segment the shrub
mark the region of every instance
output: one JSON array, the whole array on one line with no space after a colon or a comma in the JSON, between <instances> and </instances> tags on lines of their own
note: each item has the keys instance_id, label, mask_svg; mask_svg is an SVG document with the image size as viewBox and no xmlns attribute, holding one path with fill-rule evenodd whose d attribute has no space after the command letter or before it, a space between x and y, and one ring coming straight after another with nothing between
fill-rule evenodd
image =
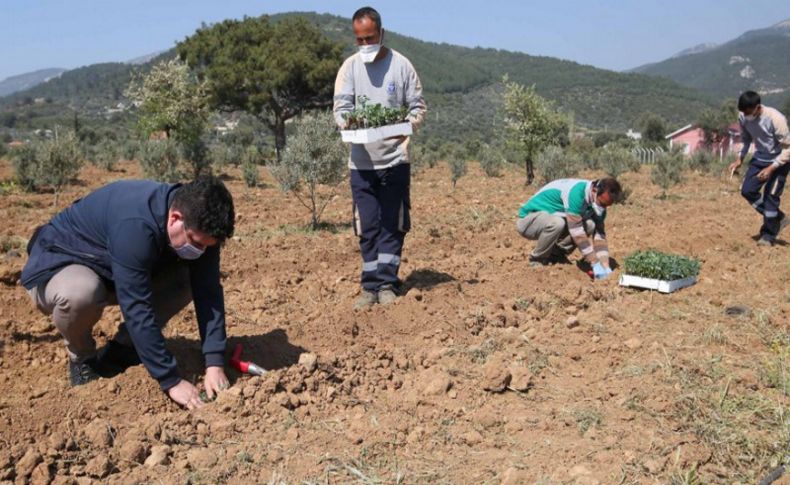
<instances>
[{"instance_id":1,"label":"shrub","mask_svg":"<svg viewBox=\"0 0 790 485\"><path fill-rule=\"evenodd\" d=\"M245 150L242 163L242 173L245 184L249 187L255 187L259 185L259 170L258 168L262 157L257 147L252 145Z\"/></svg>"},{"instance_id":2,"label":"shrub","mask_svg":"<svg viewBox=\"0 0 790 485\"><path fill-rule=\"evenodd\" d=\"M647 278L651 278L663 280L673 280L686 278L698 275L701 265L699 260L678 255L668 254L653 250L646 251L638 251L628 256L624 261L624 272L627 274Z\"/></svg>"},{"instance_id":3,"label":"shrub","mask_svg":"<svg viewBox=\"0 0 790 485\"><path fill-rule=\"evenodd\" d=\"M709 151L704 149L700 149L693 153L687 162L689 169L702 173L707 173L711 170L716 158L719 158Z\"/></svg>"},{"instance_id":4,"label":"shrub","mask_svg":"<svg viewBox=\"0 0 790 485\"><path fill-rule=\"evenodd\" d=\"M121 152L121 156L126 160L134 160L137 156L140 149L140 143L134 140L128 140L122 145Z\"/></svg>"},{"instance_id":5,"label":"shrub","mask_svg":"<svg viewBox=\"0 0 790 485\"><path fill-rule=\"evenodd\" d=\"M54 139L43 141L36 151L36 157L38 161L39 173L37 178L43 184L49 185L54 189L55 195L54 205L57 205L62 188L78 175L84 161L77 137L73 132L69 132L58 134L57 130Z\"/></svg>"},{"instance_id":6,"label":"shrub","mask_svg":"<svg viewBox=\"0 0 790 485\"><path fill-rule=\"evenodd\" d=\"M501 176L502 167L504 166L505 162L504 156L502 154L497 148L486 144L479 151L479 163L485 174L489 177L497 177Z\"/></svg>"},{"instance_id":7,"label":"shrub","mask_svg":"<svg viewBox=\"0 0 790 485\"><path fill-rule=\"evenodd\" d=\"M671 187L683 181L683 171L686 166L686 162L682 148L678 147L674 147L670 152L664 153L657 157L656 162L652 169L651 178L652 182L663 189L662 197L666 197L666 191Z\"/></svg>"},{"instance_id":8,"label":"shrub","mask_svg":"<svg viewBox=\"0 0 790 485\"><path fill-rule=\"evenodd\" d=\"M578 136L573 138L570 145L567 149L570 153L574 154L578 159L582 168L590 170L595 170L600 168L600 154L593 141L590 137L582 136Z\"/></svg>"},{"instance_id":9,"label":"shrub","mask_svg":"<svg viewBox=\"0 0 790 485\"><path fill-rule=\"evenodd\" d=\"M181 179L181 174L178 168L179 163L178 150L176 143L170 139L162 140L149 140L141 144L139 162L143 170L145 176L152 179L167 182L175 182Z\"/></svg>"},{"instance_id":10,"label":"shrub","mask_svg":"<svg viewBox=\"0 0 790 485\"><path fill-rule=\"evenodd\" d=\"M600 150L598 156L600 161L599 166L610 176L615 178L628 171L638 172L641 167L639 159L628 149L623 147L611 145L608 145Z\"/></svg>"},{"instance_id":11,"label":"shrub","mask_svg":"<svg viewBox=\"0 0 790 485\"><path fill-rule=\"evenodd\" d=\"M478 139L468 139L464 142L463 149L466 159L477 159L481 156L482 152L486 145Z\"/></svg>"},{"instance_id":12,"label":"shrub","mask_svg":"<svg viewBox=\"0 0 790 485\"><path fill-rule=\"evenodd\" d=\"M315 115L306 115L296 123L296 134L291 138L280 162L274 162L270 168L271 172L283 191L292 192L300 203L311 212L311 225L314 230L319 227L320 217L332 198L337 185L344 179L347 172L347 163L348 151L338 135L333 117L326 112ZM330 191L321 191L321 185L330 187Z\"/></svg>"},{"instance_id":13,"label":"shrub","mask_svg":"<svg viewBox=\"0 0 790 485\"><path fill-rule=\"evenodd\" d=\"M39 171L38 162L36 156L36 146L31 143L16 147L10 151L17 183L26 191L31 191L35 190Z\"/></svg>"},{"instance_id":14,"label":"shrub","mask_svg":"<svg viewBox=\"0 0 790 485\"><path fill-rule=\"evenodd\" d=\"M409 148L409 152L408 156L412 174L415 174L421 170L426 164L427 150L421 145L414 145L410 141Z\"/></svg>"},{"instance_id":15,"label":"shrub","mask_svg":"<svg viewBox=\"0 0 790 485\"><path fill-rule=\"evenodd\" d=\"M116 141L104 140L92 150L92 155L91 159L94 165L108 171L113 171L116 163L119 159L119 155Z\"/></svg>"},{"instance_id":16,"label":"shrub","mask_svg":"<svg viewBox=\"0 0 790 485\"><path fill-rule=\"evenodd\" d=\"M456 150L448 156L448 164L450 171L453 190L455 189L457 183L467 172L467 160L463 153L457 150Z\"/></svg>"},{"instance_id":17,"label":"shrub","mask_svg":"<svg viewBox=\"0 0 790 485\"><path fill-rule=\"evenodd\" d=\"M571 152L566 152L562 148L555 146L549 146L537 157L536 164L537 170L541 177L544 184L558 179L569 178L577 175L580 167L580 161L578 157Z\"/></svg>"},{"instance_id":18,"label":"shrub","mask_svg":"<svg viewBox=\"0 0 790 485\"><path fill-rule=\"evenodd\" d=\"M208 148L204 141L198 137L194 139L185 140L180 143L183 159L188 163L192 170L193 179L202 175L211 173L211 166L210 159L208 155Z\"/></svg>"}]
</instances>

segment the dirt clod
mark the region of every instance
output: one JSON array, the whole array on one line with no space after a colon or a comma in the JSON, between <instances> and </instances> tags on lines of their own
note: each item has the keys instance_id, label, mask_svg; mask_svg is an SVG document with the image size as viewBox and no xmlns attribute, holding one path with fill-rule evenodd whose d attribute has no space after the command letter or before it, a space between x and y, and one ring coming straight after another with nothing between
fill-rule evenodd
<instances>
[{"instance_id":1,"label":"dirt clod","mask_svg":"<svg viewBox=\"0 0 790 485\"><path fill-rule=\"evenodd\" d=\"M144 465L147 467L153 467L162 465L166 465L170 462L169 458L172 453L171 447L166 445L160 445L151 447L151 452L149 456L145 459Z\"/></svg>"},{"instance_id":2,"label":"dirt clod","mask_svg":"<svg viewBox=\"0 0 790 485\"><path fill-rule=\"evenodd\" d=\"M317 355L310 353L302 353L299 357L299 363L306 371L310 373L314 372L317 366Z\"/></svg>"},{"instance_id":3,"label":"dirt clod","mask_svg":"<svg viewBox=\"0 0 790 485\"><path fill-rule=\"evenodd\" d=\"M15 469L17 477L29 477L37 465L42 462L43 458L39 453L32 448L29 448L21 459L17 463Z\"/></svg>"},{"instance_id":4,"label":"dirt clod","mask_svg":"<svg viewBox=\"0 0 790 485\"><path fill-rule=\"evenodd\" d=\"M194 470L207 470L214 466L218 460L216 453L206 448L191 449L187 454L187 459L190 467Z\"/></svg>"},{"instance_id":5,"label":"dirt clod","mask_svg":"<svg viewBox=\"0 0 790 485\"><path fill-rule=\"evenodd\" d=\"M93 421L85 428L84 433L86 438L90 443L93 446L97 448L106 448L111 446L113 441L113 431L109 422L102 419L98 419Z\"/></svg>"},{"instance_id":6,"label":"dirt clod","mask_svg":"<svg viewBox=\"0 0 790 485\"><path fill-rule=\"evenodd\" d=\"M125 461L135 463L141 463L144 461L146 454L146 449L144 443L134 440L125 443L121 448L119 454L120 458Z\"/></svg>"},{"instance_id":7,"label":"dirt clod","mask_svg":"<svg viewBox=\"0 0 790 485\"><path fill-rule=\"evenodd\" d=\"M514 366L510 368L511 377L510 387L519 392L524 392L528 390L532 384L533 374L528 368L520 366Z\"/></svg>"},{"instance_id":8,"label":"dirt clod","mask_svg":"<svg viewBox=\"0 0 790 485\"><path fill-rule=\"evenodd\" d=\"M96 478L103 478L107 476L112 469L112 464L106 454L99 454L88 461L85 467L85 472L89 475Z\"/></svg>"},{"instance_id":9,"label":"dirt clod","mask_svg":"<svg viewBox=\"0 0 790 485\"><path fill-rule=\"evenodd\" d=\"M439 396L444 394L451 386L451 381L449 376L445 372L435 368L431 368L422 372L419 378L418 387L419 391L424 395L429 396Z\"/></svg>"},{"instance_id":10,"label":"dirt clod","mask_svg":"<svg viewBox=\"0 0 790 485\"><path fill-rule=\"evenodd\" d=\"M511 381L512 377L511 373L503 363L495 361L487 364L484 368L484 374L482 386L484 390L497 393L505 391Z\"/></svg>"}]
</instances>

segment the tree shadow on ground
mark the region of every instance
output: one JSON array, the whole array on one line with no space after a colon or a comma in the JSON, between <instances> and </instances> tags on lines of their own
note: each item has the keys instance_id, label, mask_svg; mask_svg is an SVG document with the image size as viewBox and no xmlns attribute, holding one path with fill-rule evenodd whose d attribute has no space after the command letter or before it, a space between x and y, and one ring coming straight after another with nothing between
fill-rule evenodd
<instances>
[{"instance_id":1,"label":"tree shadow on ground","mask_svg":"<svg viewBox=\"0 0 790 485\"><path fill-rule=\"evenodd\" d=\"M454 281L456 281L455 277L449 274L431 269L418 269L411 272L404 281L402 286L402 290L404 294L412 289L429 290L443 283Z\"/></svg>"},{"instance_id":2,"label":"tree shadow on ground","mask_svg":"<svg viewBox=\"0 0 790 485\"><path fill-rule=\"evenodd\" d=\"M233 382L242 374L230 366L229 361L233 351L238 343L242 345L241 361L250 361L267 370L275 370L291 366L297 363L301 354L307 352L305 348L291 344L285 331L281 329L275 329L265 334L258 335L232 336L228 338L225 355L225 372ZM167 346L176 358L180 375L191 382L200 382L205 372L205 365L200 340L177 336L167 339ZM110 378L118 372L105 376Z\"/></svg>"}]
</instances>

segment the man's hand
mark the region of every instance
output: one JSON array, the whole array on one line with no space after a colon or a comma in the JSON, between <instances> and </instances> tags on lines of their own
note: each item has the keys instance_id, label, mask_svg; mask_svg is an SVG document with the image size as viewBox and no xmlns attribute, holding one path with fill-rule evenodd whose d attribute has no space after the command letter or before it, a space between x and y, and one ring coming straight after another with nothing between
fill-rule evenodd
<instances>
[{"instance_id":1,"label":"man's hand","mask_svg":"<svg viewBox=\"0 0 790 485\"><path fill-rule=\"evenodd\" d=\"M183 407L190 410L197 409L205 404L201 401L199 394L198 389L189 382L182 379L179 383L168 390L167 393L172 400Z\"/></svg>"},{"instance_id":2,"label":"man's hand","mask_svg":"<svg viewBox=\"0 0 790 485\"><path fill-rule=\"evenodd\" d=\"M737 160L729 165L729 169L730 175L731 178L738 169L742 164L742 160L743 159L739 158Z\"/></svg>"},{"instance_id":3,"label":"man's hand","mask_svg":"<svg viewBox=\"0 0 790 485\"><path fill-rule=\"evenodd\" d=\"M764 182L768 180L776 169L776 165L772 164L767 167L763 169L758 173L756 177L760 182Z\"/></svg>"},{"instance_id":4,"label":"man's hand","mask_svg":"<svg viewBox=\"0 0 790 485\"><path fill-rule=\"evenodd\" d=\"M229 385L229 381L224 372L223 367L217 366L211 366L206 369L206 373L204 381L207 399L214 399L219 392L228 389Z\"/></svg>"}]
</instances>

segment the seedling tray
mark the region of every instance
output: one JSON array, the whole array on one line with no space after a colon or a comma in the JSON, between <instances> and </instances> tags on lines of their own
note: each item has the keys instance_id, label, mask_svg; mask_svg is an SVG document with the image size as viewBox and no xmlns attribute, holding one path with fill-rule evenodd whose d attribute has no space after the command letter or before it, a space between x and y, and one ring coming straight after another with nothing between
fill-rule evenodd
<instances>
[{"instance_id":1,"label":"seedling tray","mask_svg":"<svg viewBox=\"0 0 790 485\"><path fill-rule=\"evenodd\" d=\"M620 277L619 283L621 286L632 287L654 290L663 293L671 293L694 284L698 281L696 276L674 280L661 280L657 279L640 277L632 275L624 274Z\"/></svg>"},{"instance_id":2,"label":"seedling tray","mask_svg":"<svg viewBox=\"0 0 790 485\"><path fill-rule=\"evenodd\" d=\"M361 144L370 143L391 137L412 135L412 126L410 122L401 123L374 128L351 130L341 130L342 142Z\"/></svg>"}]
</instances>

